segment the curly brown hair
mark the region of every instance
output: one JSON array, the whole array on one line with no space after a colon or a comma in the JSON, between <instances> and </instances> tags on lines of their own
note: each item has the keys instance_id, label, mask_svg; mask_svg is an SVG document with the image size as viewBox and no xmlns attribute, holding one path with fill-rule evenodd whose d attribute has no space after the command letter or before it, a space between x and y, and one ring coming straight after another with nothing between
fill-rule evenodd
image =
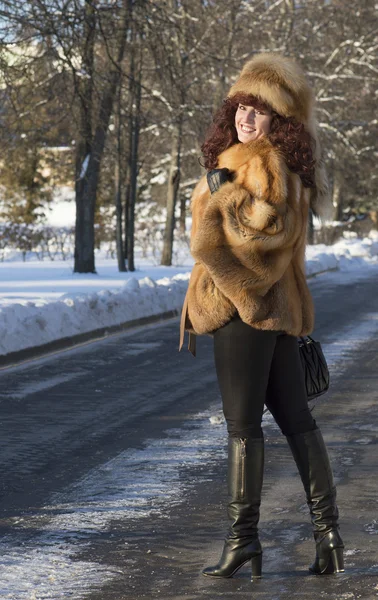
<instances>
[{"instance_id":1,"label":"curly brown hair","mask_svg":"<svg viewBox=\"0 0 378 600\"><path fill-rule=\"evenodd\" d=\"M240 93L224 100L222 105L215 115L212 123L207 132L205 140L201 148L204 159L203 167L210 170L217 167L218 157L224 150L239 142L235 125L235 115L239 104L253 107L258 110L270 109L273 114L269 135L267 136L273 145L279 148L285 158L288 169L299 175L305 187L315 187L315 161L313 157L313 149L315 142L311 135L300 122L293 117L284 117L272 110L270 106L253 96Z\"/></svg>"}]
</instances>

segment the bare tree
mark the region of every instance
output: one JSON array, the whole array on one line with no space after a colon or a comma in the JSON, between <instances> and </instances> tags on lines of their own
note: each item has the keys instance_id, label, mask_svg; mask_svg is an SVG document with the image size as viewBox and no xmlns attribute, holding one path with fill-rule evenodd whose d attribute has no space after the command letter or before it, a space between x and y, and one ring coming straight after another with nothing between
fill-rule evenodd
<instances>
[{"instance_id":1,"label":"bare tree","mask_svg":"<svg viewBox=\"0 0 378 600\"><path fill-rule=\"evenodd\" d=\"M122 170L123 166L122 161L122 114L121 107L122 81L120 80L118 87L117 99L115 113L116 152L115 160L114 183L114 196L116 215L116 242L118 269L121 273L126 271L125 257L123 241L123 217L122 194L123 185Z\"/></svg>"},{"instance_id":2,"label":"bare tree","mask_svg":"<svg viewBox=\"0 0 378 600\"><path fill-rule=\"evenodd\" d=\"M139 144L142 85L142 75L143 55L141 33L137 31L136 25L134 22L131 35L132 47L130 68L129 89L129 104L128 137L129 152L128 159L128 181L125 205L125 220L126 234L125 238L126 250L126 257L128 270L135 271L134 256L135 211L137 195L138 167Z\"/></svg>"},{"instance_id":3,"label":"bare tree","mask_svg":"<svg viewBox=\"0 0 378 600\"><path fill-rule=\"evenodd\" d=\"M0 15L15 26L12 32L15 42L28 41L30 46L34 40L54 54L56 69L70 73L72 80L72 96L71 101L72 115L76 122L75 192L76 196L75 259L74 272L95 272L94 247L94 219L100 167L115 96L120 77L130 19L132 0L117 0L110 5L101 3L97 0L70 1L60 0L46 0L19 2L1 2Z\"/></svg>"},{"instance_id":4,"label":"bare tree","mask_svg":"<svg viewBox=\"0 0 378 600\"><path fill-rule=\"evenodd\" d=\"M76 87L80 100L80 115L76 161L76 198L75 259L74 272L95 272L94 247L94 221L96 197L101 161L115 96L121 75L121 65L124 55L127 34L130 21L131 4L132 0L122 0L116 20L118 24L115 30L114 48L102 29L103 25L98 10L96 14L93 2L85 1L84 47L82 52L84 73L84 82L76 76ZM106 83L98 94L98 102L99 106L95 124L92 124L93 86L93 43L97 22L102 34L102 40L106 48L107 56L108 75L105 79Z\"/></svg>"}]
</instances>

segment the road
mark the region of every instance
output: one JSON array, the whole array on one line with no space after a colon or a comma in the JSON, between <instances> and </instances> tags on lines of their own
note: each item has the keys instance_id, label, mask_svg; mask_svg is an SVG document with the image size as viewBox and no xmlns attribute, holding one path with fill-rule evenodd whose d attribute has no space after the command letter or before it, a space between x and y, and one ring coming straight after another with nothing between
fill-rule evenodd
<instances>
[{"instance_id":1,"label":"road","mask_svg":"<svg viewBox=\"0 0 378 600\"><path fill-rule=\"evenodd\" d=\"M336 577L313 577L306 572L315 552L304 495L286 441L269 415L265 418L266 462L260 532L264 549L263 580L251 583L247 567L231 580L218 581L203 577L200 570L218 559L226 529L225 434L212 356L212 338L200 337L196 360L187 352L178 353L178 319L150 326L0 372L0 555L0 597L21 600L70 598L95 600L180 599L257 598L273 600L378 598L378 304L378 267L371 267L358 272L325 274L309 282L315 300L317 325L314 335L322 341L331 369L332 383L330 392L316 403L313 414L321 427L329 449L337 483L342 535L346 546L346 573Z\"/></svg>"}]
</instances>

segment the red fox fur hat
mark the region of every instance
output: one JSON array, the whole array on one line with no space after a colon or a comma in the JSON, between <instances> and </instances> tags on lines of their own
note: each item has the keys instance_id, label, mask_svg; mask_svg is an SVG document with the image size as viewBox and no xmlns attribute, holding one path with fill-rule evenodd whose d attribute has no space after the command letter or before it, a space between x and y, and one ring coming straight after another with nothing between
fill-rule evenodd
<instances>
[{"instance_id":1,"label":"red fox fur hat","mask_svg":"<svg viewBox=\"0 0 378 600\"><path fill-rule=\"evenodd\" d=\"M293 59L276 54L261 53L257 55L245 64L238 79L231 88L228 97L232 96L238 93L243 93L257 97L267 104L275 111L285 117L294 117L305 126L315 141L314 156L316 161L315 170L315 183L316 187L311 189L311 208L316 215L323 219L328 218L333 208L329 198L328 182L322 159L316 121L314 113L314 96L302 69Z\"/></svg>"}]
</instances>

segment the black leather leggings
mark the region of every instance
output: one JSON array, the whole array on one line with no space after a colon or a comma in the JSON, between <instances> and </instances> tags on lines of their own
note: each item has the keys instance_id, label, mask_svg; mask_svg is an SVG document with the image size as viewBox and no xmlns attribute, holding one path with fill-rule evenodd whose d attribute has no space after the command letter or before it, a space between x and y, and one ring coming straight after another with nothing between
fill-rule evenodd
<instances>
[{"instance_id":1,"label":"black leather leggings","mask_svg":"<svg viewBox=\"0 0 378 600\"><path fill-rule=\"evenodd\" d=\"M300 361L297 338L278 331L264 331L253 328L236 316L228 323L214 333L214 350L216 370L223 403L223 409L229 435L235 437L262 437L261 421L265 403L284 435L289 435L306 432L316 428L316 424L309 410L302 367Z\"/></svg>"}]
</instances>

